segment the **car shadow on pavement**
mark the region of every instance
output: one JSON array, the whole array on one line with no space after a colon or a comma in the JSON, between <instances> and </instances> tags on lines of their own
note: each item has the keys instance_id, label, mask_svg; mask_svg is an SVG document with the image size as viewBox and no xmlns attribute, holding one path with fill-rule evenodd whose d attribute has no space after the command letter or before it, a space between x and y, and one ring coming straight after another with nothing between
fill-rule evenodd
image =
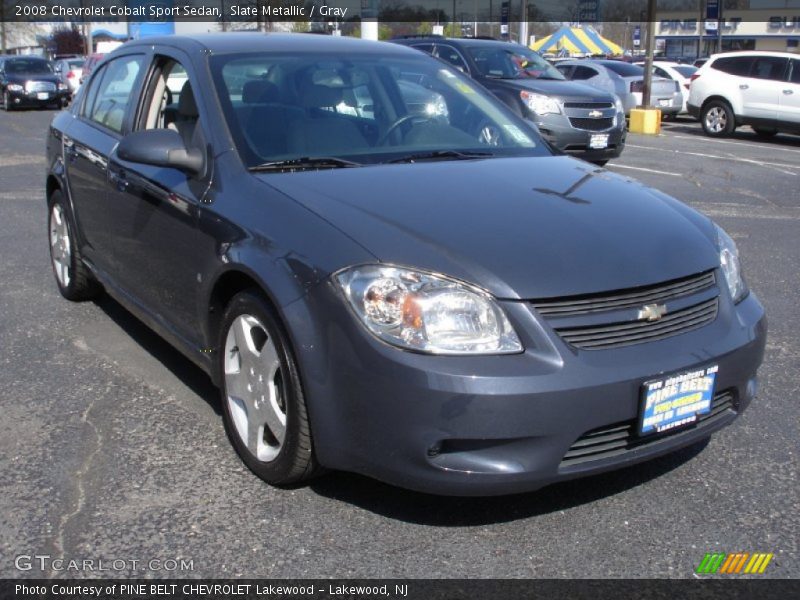
<instances>
[{"instance_id":1,"label":"car shadow on pavement","mask_svg":"<svg viewBox=\"0 0 800 600\"><path fill-rule=\"evenodd\" d=\"M107 294L103 294L95 300L95 304L134 341L167 369L194 393L205 401L214 410L217 415L221 415L221 409L219 399L219 391L206 373L116 301Z\"/></svg>"},{"instance_id":2,"label":"car shadow on pavement","mask_svg":"<svg viewBox=\"0 0 800 600\"><path fill-rule=\"evenodd\" d=\"M694 458L708 445L707 438L692 445L647 462L611 472L555 484L533 492L497 497L458 497L438 496L401 489L360 475L338 472L329 474L311 482L310 488L322 496L348 503L388 518L416 524L445 527L473 526L509 522L564 510L603 499L631 489L670 472Z\"/></svg>"}]
</instances>

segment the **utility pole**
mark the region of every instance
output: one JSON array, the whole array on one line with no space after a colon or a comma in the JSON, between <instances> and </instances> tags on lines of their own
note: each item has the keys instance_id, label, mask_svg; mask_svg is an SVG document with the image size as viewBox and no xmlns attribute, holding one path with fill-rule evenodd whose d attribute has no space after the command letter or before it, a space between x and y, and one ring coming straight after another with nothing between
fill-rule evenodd
<instances>
[{"instance_id":1,"label":"utility pole","mask_svg":"<svg viewBox=\"0 0 800 600\"><path fill-rule=\"evenodd\" d=\"M656 0L648 0L647 11L647 27L648 33L647 37L646 56L642 104L642 108L648 108L651 103L651 93L652 75L655 41Z\"/></svg>"}]
</instances>

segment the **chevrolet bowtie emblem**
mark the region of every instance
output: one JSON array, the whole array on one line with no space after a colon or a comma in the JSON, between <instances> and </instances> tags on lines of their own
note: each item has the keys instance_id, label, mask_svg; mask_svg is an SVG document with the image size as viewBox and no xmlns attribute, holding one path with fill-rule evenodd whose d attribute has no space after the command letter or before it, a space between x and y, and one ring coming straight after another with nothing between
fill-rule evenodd
<instances>
[{"instance_id":1,"label":"chevrolet bowtie emblem","mask_svg":"<svg viewBox=\"0 0 800 600\"><path fill-rule=\"evenodd\" d=\"M588 117L594 118L598 118L602 117L603 113L601 111L597 110L593 110L588 113Z\"/></svg>"},{"instance_id":2,"label":"chevrolet bowtie emblem","mask_svg":"<svg viewBox=\"0 0 800 600\"><path fill-rule=\"evenodd\" d=\"M662 304L649 304L644 306L638 311L638 320L656 321L660 320L667 312L666 306Z\"/></svg>"}]
</instances>

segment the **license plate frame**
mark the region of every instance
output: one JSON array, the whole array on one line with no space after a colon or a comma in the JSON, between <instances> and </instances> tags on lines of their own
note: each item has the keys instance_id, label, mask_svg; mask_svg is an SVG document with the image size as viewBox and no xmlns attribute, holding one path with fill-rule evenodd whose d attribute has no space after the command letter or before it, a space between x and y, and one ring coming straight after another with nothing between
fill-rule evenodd
<instances>
[{"instance_id":1,"label":"license plate frame","mask_svg":"<svg viewBox=\"0 0 800 600\"><path fill-rule=\"evenodd\" d=\"M661 98L663 99L658 99L658 107L662 108L671 106L671 100L669 99L665 99Z\"/></svg>"},{"instance_id":2,"label":"license plate frame","mask_svg":"<svg viewBox=\"0 0 800 600\"><path fill-rule=\"evenodd\" d=\"M37 100L46 100L50 99L50 93L46 92L38 92L37 95Z\"/></svg>"},{"instance_id":3,"label":"license plate frame","mask_svg":"<svg viewBox=\"0 0 800 600\"><path fill-rule=\"evenodd\" d=\"M589 148L597 150L602 149L606 149L608 146L609 138L609 134L591 134L589 141Z\"/></svg>"},{"instance_id":4,"label":"license plate frame","mask_svg":"<svg viewBox=\"0 0 800 600\"><path fill-rule=\"evenodd\" d=\"M701 416L711 411L719 366L715 365L678 372L655 379L648 380L641 385L639 416L637 428L637 434L642 437L683 429L696 423Z\"/></svg>"}]
</instances>

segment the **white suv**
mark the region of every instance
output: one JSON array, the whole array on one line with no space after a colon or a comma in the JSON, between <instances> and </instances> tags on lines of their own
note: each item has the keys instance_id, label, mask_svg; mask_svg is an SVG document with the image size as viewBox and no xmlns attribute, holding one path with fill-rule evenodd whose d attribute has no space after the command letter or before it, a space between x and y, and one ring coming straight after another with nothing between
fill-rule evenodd
<instances>
[{"instance_id":1,"label":"white suv","mask_svg":"<svg viewBox=\"0 0 800 600\"><path fill-rule=\"evenodd\" d=\"M800 55L778 52L744 51L713 55L692 77L687 108L689 113L700 120L706 134L715 137L729 136L738 125L750 125L758 135L771 136L780 131L800 134Z\"/></svg>"}]
</instances>

